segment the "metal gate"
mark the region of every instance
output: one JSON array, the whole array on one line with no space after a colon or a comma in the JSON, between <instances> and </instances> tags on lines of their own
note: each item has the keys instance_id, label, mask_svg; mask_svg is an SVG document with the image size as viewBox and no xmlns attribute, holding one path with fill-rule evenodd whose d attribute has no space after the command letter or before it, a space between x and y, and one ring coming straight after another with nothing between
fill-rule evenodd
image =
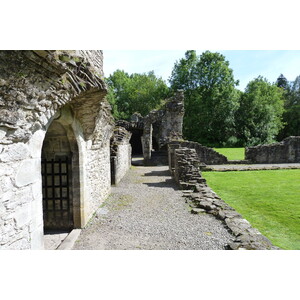
<instances>
[{"instance_id":1,"label":"metal gate","mask_svg":"<svg viewBox=\"0 0 300 300\"><path fill-rule=\"evenodd\" d=\"M66 157L61 159L55 160L54 159L50 160L42 159L42 177L43 201L44 229L49 230L61 229L62 230L71 230L74 226L73 219L73 215L71 182L71 162L70 158Z\"/></svg>"}]
</instances>

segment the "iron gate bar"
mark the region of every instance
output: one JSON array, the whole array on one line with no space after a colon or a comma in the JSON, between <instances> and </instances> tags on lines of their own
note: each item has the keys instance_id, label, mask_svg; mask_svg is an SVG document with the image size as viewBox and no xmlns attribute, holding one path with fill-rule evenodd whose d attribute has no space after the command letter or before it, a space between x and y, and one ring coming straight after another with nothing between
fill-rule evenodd
<instances>
[{"instance_id":1,"label":"iron gate bar","mask_svg":"<svg viewBox=\"0 0 300 300\"><path fill-rule=\"evenodd\" d=\"M57 160L52 159L48 161L46 159L42 159L42 168L43 186L42 184L43 192L43 202L44 220L46 223L45 228L56 227L68 227L68 229L73 228L72 206L70 196L70 173L69 165L70 161L67 156L64 160L60 158ZM52 190L52 195L48 193ZM48 204L52 203L52 207Z\"/></svg>"},{"instance_id":2,"label":"iron gate bar","mask_svg":"<svg viewBox=\"0 0 300 300\"><path fill-rule=\"evenodd\" d=\"M60 187L59 185L60 202L60 208L62 211L63 207L62 192L62 168L61 164L62 166L62 161L63 160L59 159L59 183Z\"/></svg>"},{"instance_id":3,"label":"iron gate bar","mask_svg":"<svg viewBox=\"0 0 300 300\"><path fill-rule=\"evenodd\" d=\"M52 172L51 173L52 189L52 207L54 218L55 219L56 219L56 215L55 200L55 179L54 174L55 170L54 165L54 159L51 159L51 168Z\"/></svg>"},{"instance_id":4,"label":"iron gate bar","mask_svg":"<svg viewBox=\"0 0 300 300\"><path fill-rule=\"evenodd\" d=\"M43 177L44 181L43 179L44 183L44 189L45 197L47 200L48 196L48 190L47 175L46 176L47 172L47 163L45 159L44 161L44 175ZM45 200L46 211L48 211L48 201Z\"/></svg>"},{"instance_id":5,"label":"iron gate bar","mask_svg":"<svg viewBox=\"0 0 300 300\"><path fill-rule=\"evenodd\" d=\"M68 219L70 219L70 201L67 201L67 208L68 214L67 212L68 216ZM69 190L69 176L66 177L67 181L67 196L69 199L69 193L70 195ZM66 172L68 175L69 171L69 165L70 164L66 163Z\"/></svg>"}]
</instances>

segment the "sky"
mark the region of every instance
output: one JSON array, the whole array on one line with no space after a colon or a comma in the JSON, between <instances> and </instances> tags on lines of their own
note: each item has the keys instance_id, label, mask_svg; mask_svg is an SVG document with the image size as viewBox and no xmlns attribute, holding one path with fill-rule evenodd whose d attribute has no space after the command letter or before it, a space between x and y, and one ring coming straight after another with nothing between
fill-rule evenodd
<instances>
[{"instance_id":1,"label":"sky","mask_svg":"<svg viewBox=\"0 0 300 300\"><path fill-rule=\"evenodd\" d=\"M243 91L248 83L250 81L260 75L266 78L270 82L275 82L279 75L283 74L289 81L293 81L300 73L300 50L211 50L209 51L222 53L229 62L230 69L233 69L234 79L240 81L238 88ZM175 62L180 59L183 58L186 50L104 50L104 73L106 78L117 69L125 70L128 73L145 73L153 70L157 76L167 81L171 74ZM197 55L201 54L204 50L196 50Z\"/></svg>"}]
</instances>

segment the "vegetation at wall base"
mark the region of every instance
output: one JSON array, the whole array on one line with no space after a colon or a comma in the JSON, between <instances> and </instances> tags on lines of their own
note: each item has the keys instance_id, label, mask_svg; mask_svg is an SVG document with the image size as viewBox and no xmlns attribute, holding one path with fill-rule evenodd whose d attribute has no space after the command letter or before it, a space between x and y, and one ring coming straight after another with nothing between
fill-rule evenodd
<instances>
[{"instance_id":1,"label":"vegetation at wall base","mask_svg":"<svg viewBox=\"0 0 300 300\"><path fill-rule=\"evenodd\" d=\"M264 170L262 171L224 172L202 172L203 177L207 180L208 185L227 203L236 210L256 228L263 234L270 239L273 244L283 249L296 250L300 250L300 203L299 199L300 187L300 170Z\"/></svg>"}]
</instances>

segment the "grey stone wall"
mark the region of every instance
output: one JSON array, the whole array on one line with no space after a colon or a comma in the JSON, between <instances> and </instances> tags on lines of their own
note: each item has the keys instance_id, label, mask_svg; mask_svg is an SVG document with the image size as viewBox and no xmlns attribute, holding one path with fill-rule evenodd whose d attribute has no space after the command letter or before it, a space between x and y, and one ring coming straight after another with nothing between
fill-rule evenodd
<instances>
[{"instance_id":1,"label":"grey stone wall","mask_svg":"<svg viewBox=\"0 0 300 300\"><path fill-rule=\"evenodd\" d=\"M121 180L127 172L131 165L131 154L132 150L129 141L132 134L124 128L116 125L113 136L111 140L111 162L112 184L117 185Z\"/></svg>"},{"instance_id":2,"label":"grey stone wall","mask_svg":"<svg viewBox=\"0 0 300 300\"><path fill-rule=\"evenodd\" d=\"M84 226L92 214L94 209L99 206L110 191L110 166L109 143L114 124L110 111L110 107L104 98L106 94L106 87L102 77L102 51L0 51L0 249L43 249L43 225L41 167L41 154L45 135L53 120L60 119L68 130L72 131L78 147L78 170L80 186L78 188L79 200L75 207L76 227Z\"/></svg>"},{"instance_id":3,"label":"grey stone wall","mask_svg":"<svg viewBox=\"0 0 300 300\"><path fill-rule=\"evenodd\" d=\"M87 154L87 162L86 166L87 180L87 191L89 192L87 204L85 208L86 212L86 219L85 223L87 222L102 202L106 199L109 194L111 189L110 170L110 151L109 142L106 145L97 150L93 149L89 150Z\"/></svg>"},{"instance_id":4,"label":"grey stone wall","mask_svg":"<svg viewBox=\"0 0 300 300\"><path fill-rule=\"evenodd\" d=\"M180 148L183 147L191 149L195 149L196 152L199 160L202 164L212 165L217 164L224 164L228 163L228 162L227 158L223 155L217 152L213 149L202 145L196 142L188 141L176 141L169 143L170 148L169 155L169 163L172 164L172 160L174 155L174 149Z\"/></svg>"},{"instance_id":5,"label":"grey stone wall","mask_svg":"<svg viewBox=\"0 0 300 300\"><path fill-rule=\"evenodd\" d=\"M228 229L235 237L235 240L226 248L235 250L240 249L257 250L278 249L265 237L237 212L227 204L207 185L206 181L202 176L199 168L200 162L195 149L182 147L182 148L173 149L174 151L174 155L171 172L175 180L184 191L184 197L191 208L191 213L208 213L213 215L220 219Z\"/></svg>"},{"instance_id":6,"label":"grey stone wall","mask_svg":"<svg viewBox=\"0 0 300 300\"><path fill-rule=\"evenodd\" d=\"M300 136L292 136L285 139L281 142L267 145L262 145L251 147L246 148L245 154L246 160L252 163L299 163L300 161Z\"/></svg>"},{"instance_id":7,"label":"grey stone wall","mask_svg":"<svg viewBox=\"0 0 300 300\"><path fill-rule=\"evenodd\" d=\"M166 103L163 109L151 111L143 120L144 125L144 129L142 138L143 150L145 164L150 163L153 147L153 138L155 138L157 145L157 150L164 150L167 154L167 144L172 141L182 140L182 130L184 111L184 95L183 91L179 90L175 94L174 96L166 100Z\"/></svg>"}]
</instances>

